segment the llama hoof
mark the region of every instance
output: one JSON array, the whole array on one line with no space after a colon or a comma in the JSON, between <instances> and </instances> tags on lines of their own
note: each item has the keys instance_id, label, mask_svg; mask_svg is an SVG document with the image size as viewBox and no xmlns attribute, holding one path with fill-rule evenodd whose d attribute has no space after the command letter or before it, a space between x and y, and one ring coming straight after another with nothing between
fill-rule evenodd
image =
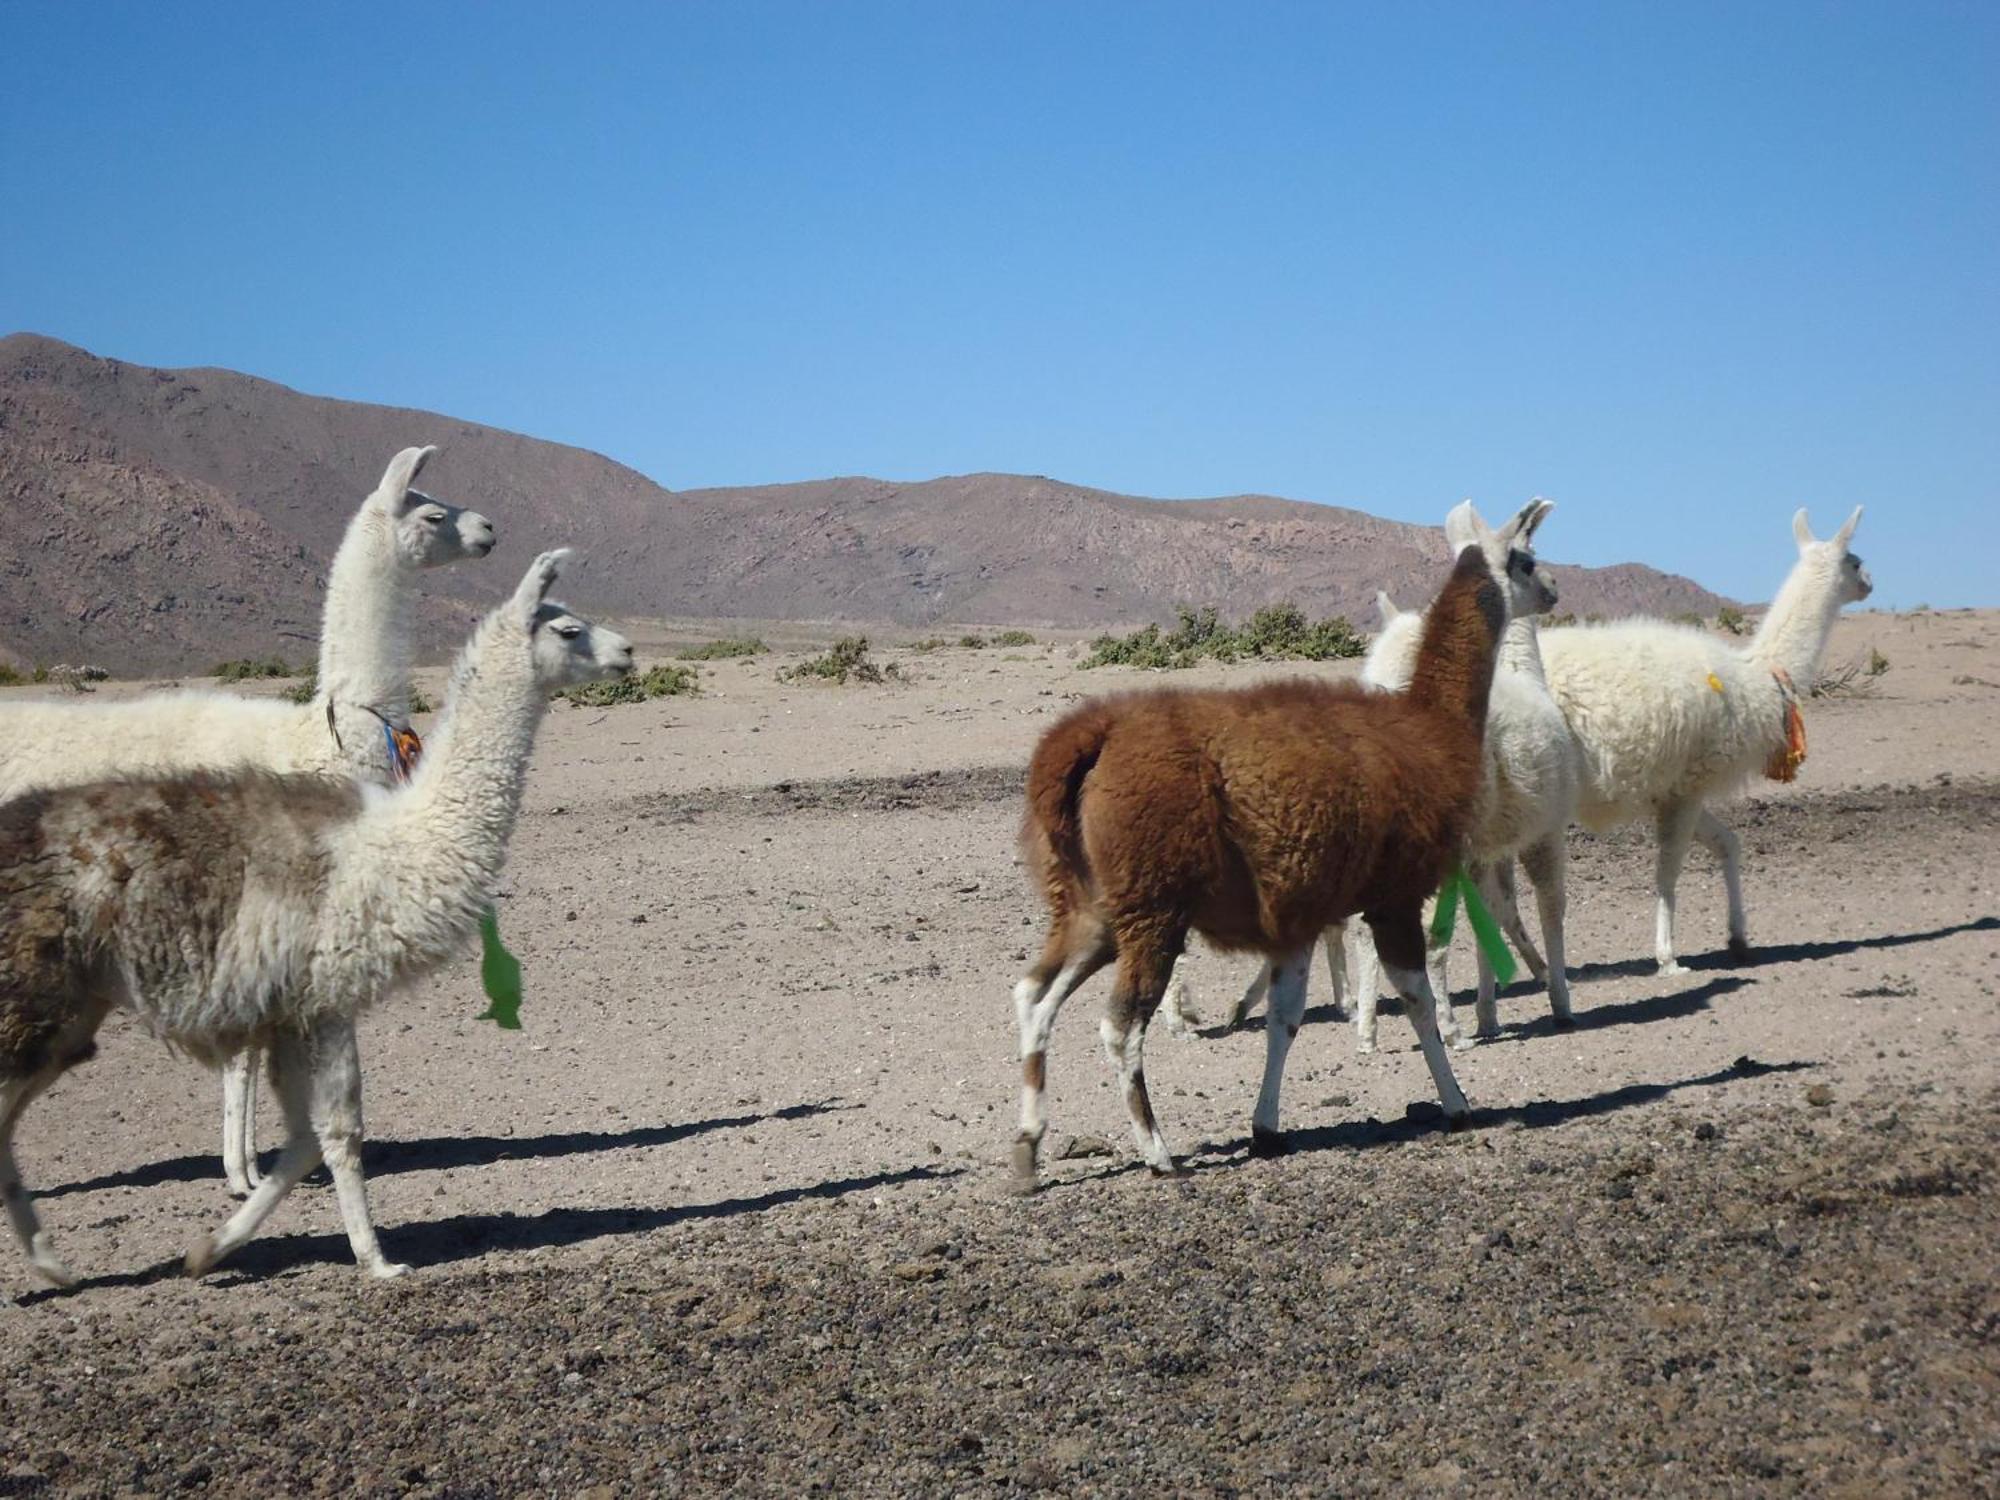
<instances>
[{"instance_id":1,"label":"llama hoof","mask_svg":"<svg viewBox=\"0 0 2000 1500\"><path fill-rule=\"evenodd\" d=\"M1170 1161L1164 1166L1149 1163L1149 1169L1152 1176L1157 1179L1171 1179L1185 1175L1183 1170L1177 1162Z\"/></svg>"},{"instance_id":2,"label":"llama hoof","mask_svg":"<svg viewBox=\"0 0 2000 1500\"><path fill-rule=\"evenodd\" d=\"M1577 1024L1573 1016L1566 1013L1552 1015L1552 1027L1558 1031L1571 1031L1575 1029Z\"/></svg>"},{"instance_id":3,"label":"llama hoof","mask_svg":"<svg viewBox=\"0 0 2000 1500\"><path fill-rule=\"evenodd\" d=\"M62 1260L45 1247L37 1246L30 1257L33 1271L52 1287L65 1290L73 1288L78 1284L78 1279Z\"/></svg>"},{"instance_id":4,"label":"llama hoof","mask_svg":"<svg viewBox=\"0 0 2000 1500\"><path fill-rule=\"evenodd\" d=\"M1669 958L1658 962L1656 973L1662 976L1680 976L1690 972L1675 959Z\"/></svg>"},{"instance_id":5,"label":"llama hoof","mask_svg":"<svg viewBox=\"0 0 2000 1500\"><path fill-rule=\"evenodd\" d=\"M369 1268L370 1275L375 1279L386 1280L398 1278L410 1274L412 1266L402 1263L392 1263L385 1260L376 1263Z\"/></svg>"},{"instance_id":6,"label":"llama hoof","mask_svg":"<svg viewBox=\"0 0 2000 1500\"><path fill-rule=\"evenodd\" d=\"M1374 1054L1377 1050L1377 1043L1371 1039L1359 1039L1356 1043L1356 1055L1367 1055Z\"/></svg>"},{"instance_id":7,"label":"llama hoof","mask_svg":"<svg viewBox=\"0 0 2000 1500\"><path fill-rule=\"evenodd\" d=\"M1470 1128L1471 1119L1469 1109L1465 1109L1457 1113L1448 1113L1445 1120L1446 1128L1449 1133L1457 1133L1462 1132Z\"/></svg>"},{"instance_id":8,"label":"llama hoof","mask_svg":"<svg viewBox=\"0 0 2000 1500\"><path fill-rule=\"evenodd\" d=\"M1269 1159L1287 1155L1291 1149L1284 1133L1253 1125L1250 1147L1250 1153L1254 1158Z\"/></svg>"},{"instance_id":9,"label":"llama hoof","mask_svg":"<svg viewBox=\"0 0 2000 1500\"><path fill-rule=\"evenodd\" d=\"M1474 1046L1476 1042L1475 1036L1460 1032L1447 1039L1448 1045L1454 1050L1466 1050Z\"/></svg>"},{"instance_id":10,"label":"llama hoof","mask_svg":"<svg viewBox=\"0 0 2000 1500\"><path fill-rule=\"evenodd\" d=\"M1737 962L1748 962L1753 956L1753 951L1746 938L1739 936L1730 936L1727 945L1727 951L1730 958Z\"/></svg>"},{"instance_id":11,"label":"llama hoof","mask_svg":"<svg viewBox=\"0 0 2000 1500\"><path fill-rule=\"evenodd\" d=\"M197 1278L207 1273L216 1263L219 1258L213 1238L204 1238L187 1251L183 1264L183 1275L192 1278Z\"/></svg>"},{"instance_id":12,"label":"llama hoof","mask_svg":"<svg viewBox=\"0 0 2000 1500\"><path fill-rule=\"evenodd\" d=\"M1013 1149L1010 1184L1011 1190L1015 1196L1026 1197L1036 1192L1037 1144L1031 1140L1023 1139L1016 1142Z\"/></svg>"}]
</instances>

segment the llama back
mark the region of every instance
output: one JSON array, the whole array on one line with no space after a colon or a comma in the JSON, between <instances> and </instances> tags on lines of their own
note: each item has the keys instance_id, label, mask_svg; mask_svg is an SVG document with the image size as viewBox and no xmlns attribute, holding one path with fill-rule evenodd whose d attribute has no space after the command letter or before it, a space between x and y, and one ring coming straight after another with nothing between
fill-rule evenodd
<instances>
[{"instance_id":1,"label":"llama back","mask_svg":"<svg viewBox=\"0 0 2000 1500\"><path fill-rule=\"evenodd\" d=\"M0 802L37 788L69 787L134 774L160 775L252 765L283 773L341 774L346 767L318 705L300 706L281 701L199 691L155 694L124 703L23 702L0 707Z\"/></svg>"},{"instance_id":2,"label":"llama back","mask_svg":"<svg viewBox=\"0 0 2000 1500\"><path fill-rule=\"evenodd\" d=\"M1596 831L1651 813L1670 799L1728 795L1757 774L1784 739L1785 694L1769 670L1695 627L1641 620L1546 631L1540 643L1550 692L1564 714L1584 759L1579 818Z\"/></svg>"},{"instance_id":3,"label":"llama back","mask_svg":"<svg viewBox=\"0 0 2000 1500\"><path fill-rule=\"evenodd\" d=\"M268 1016L270 995L296 989L317 934L300 930L301 912L312 913L326 879L325 833L358 812L361 794L349 783L329 778L196 774L181 779L114 781L36 792L0 807L0 918L14 956L0 967L0 986L26 997L36 985L51 995L115 978L124 1005L156 1034L211 1062L238 1048ZM41 934L32 954L21 931Z\"/></svg>"}]
</instances>

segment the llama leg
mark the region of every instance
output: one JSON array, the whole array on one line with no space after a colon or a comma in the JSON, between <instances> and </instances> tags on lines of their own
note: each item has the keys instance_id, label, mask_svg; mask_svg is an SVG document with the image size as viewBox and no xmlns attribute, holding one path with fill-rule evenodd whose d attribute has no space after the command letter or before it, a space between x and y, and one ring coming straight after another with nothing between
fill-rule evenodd
<instances>
[{"instance_id":1,"label":"llama leg","mask_svg":"<svg viewBox=\"0 0 2000 1500\"><path fill-rule=\"evenodd\" d=\"M1271 966L1267 960L1259 969L1235 1004L1226 1023L1228 1028L1233 1030L1241 1026L1250 1013L1260 1004L1265 1003L1271 982Z\"/></svg>"},{"instance_id":2,"label":"llama leg","mask_svg":"<svg viewBox=\"0 0 2000 1500\"><path fill-rule=\"evenodd\" d=\"M1532 975L1538 982L1546 982L1547 962L1521 916L1513 859L1502 859L1493 866L1498 898L1492 907L1509 941L1516 949Z\"/></svg>"},{"instance_id":3,"label":"llama leg","mask_svg":"<svg viewBox=\"0 0 2000 1500\"><path fill-rule=\"evenodd\" d=\"M1500 1030L1497 1014L1497 977L1490 959L1475 937L1474 944L1477 978L1475 1010L1477 1037L1496 1037ZM1497 912L1505 910L1511 896L1511 859L1503 864L1508 872L1504 885L1497 866L1481 866L1475 873L1478 887L1490 910ZM1503 898L1503 888L1509 893Z\"/></svg>"},{"instance_id":4,"label":"llama leg","mask_svg":"<svg viewBox=\"0 0 2000 1500\"><path fill-rule=\"evenodd\" d=\"M1191 994L1184 973L1187 956L1185 952L1176 957L1163 999L1162 1006L1169 1034L1180 1040L1192 1040L1195 1036L1194 1028L1200 1024L1200 1016L1194 1011Z\"/></svg>"},{"instance_id":5,"label":"llama leg","mask_svg":"<svg viewBox=\"0 0 2000 1500\"><path fill-rule=\"evenodd\" d=\"M1426 962L1431 990L1437 997L1435 1016L1436 1027L1444 1043L1458 1050L1473 1046L1473 1038L1462 1031L1458 1025L1452 1005L1448 977L1449 941L1427 947ZM1390 976L1392 987L1395 983L1393 972Z\"/></svg>"},{"instance_id":6,"label":"llama leg","mask_svg":"<svg viewBox=\"0 0 2000 1500\"><path fill-rule=\"evenodd\" d=\"M223 1067L223 1157L225 1173L231 1196L246 1199L259 1182L256 1158L255 1105L261 1046L253 1043L228 1059Z\"/></svg>"},{"instance_id":7,"label":"llama leg","mask_svg":"<svg viewBox=\"0 0 2000 1500\"><path fill-rule=\"evenodd\" d=\"M1660 974L1675 975L1686 973L1675 954L1675 891L1697 818L1698 808L1691 804L1679 803L1662 808L1657 817L1656 884L1657 888L1656 955Z\"/></svg>"},{"instance_id":8,"label":"llama leg","mask_svg":"<svg viewBox=\"0 0 2000 1500\"><path fill-rule=\"evenodd\" d=\"M1566 952L1564 930L1566 907L1566 846L1561 832L1523 851L1522 858L1535 889L1539 917L1548 957L1546 981L1555 1025L1563 1030L1573 1026L1571 1000L1566 971Z\"/></svg>"},{"instance_id":9,"label":"llama leg","mask_svg":"<svg viewBox=\"0 0 2000 1500\"><path fill-rule=\"evenodd\" d=\"M1424 952L1424 929L1419 915L1370 918L1386 975L1410 1010L1412 1023L1447 1117L1455 1127L1467 1117L1469 1108L1456 1080L1438 1030L1435 999L1422 963Z\"/></svg>"},{"instance_id":10,"label":"llama leg","mask_svg":"<svg viewBox=\"0 0 2000 1500\"><path fill-rule=\"evenodd\" d=\"M1732 958L1740 961L1749 958L1751 952L1747 937L1747 920L1741 887L1740 843L1736 835L1707 808L1702 808L1695 825L1695 836L1722 865L1728 908L1728 950Z\"/></svg>"},{"instance_id":11,"label":"llama leg","mask_svg":"<svg viewBox=\"0 0 2000 1500\"><path fill-rule=\"evenodd\" d=\"M320 1025L312 1036L312 1125L332 1177L345 1228L358 1266L373 1276L386 1279L408 1273L409 1265L388 1262L380 1250L368 1206L361 1160L363 1130L361 1076L357 1039L350 1019Z\"/></svg>"},{"instance_id":12,"label":"llama leg","mask_svg":"<svg viewBox=\"0 0 2000 1500\"><path fill-rule=\"evenodd\" d=\"M67 1064L48 1064L36 1073L0 1083L0 1194L13 1230L36 1273L52 1285L64 1288L76 1285L75 1277L55 1253L21 1178L11 1145L15 1126L29 1104L61 1075Z\"/></svg>"},{"instance_id":13,"label":"llama leg","mask_svg":"<svg viewBox=\"0 0 2000 1500\"><path fill-rule=\"evenodd\" d=\"M1513 859L1503 859L1490 867L1494 876L1495 894L1487 899L1509 941L1519 953L1534 978L1539 982L1546 982L1547 966L1543 955L1521 917Z\"/></svg>"},{"instance_id":14,"label":"llama leg","mask_svg":"<svg viewBox=\"0 0 2000 1500\"><path fill-rule=\"evenodd\" d=\"M1151 961L1142 945L1135 942L1122 942L1116 985L1099 1030L1107 1056L1118 1072L1138 1148L1155 1175L1173 1175L1177 1167L1157 1123L1143 1070L1143 1045L1148 1022L1162 986L1156 962Z\"/></svg>"},{"instance_id":15,"label":"llama leg","mask_svg":"<svg viewBox=\"0 0 2000 1500\"><path fill-rule=\"evenodd\" d=\"M1352 937L1354 952L1354 1020L1357 1054L1371 1054L1377 1050L1377 1007L1380 983L1380 965L1371 930L1364 923L1356 928Z\"/></svg>"},{"instance_id":16,"label":"llama leg","mask_svg":"<svg viewBox=\"0 0 2000 1500\"><path fill-rule=\"evenodd\" d=\"M222 1227L191 1247L184 1260L184 1274L199 1277L250 1239L279 1202L323 1157L312 1123L312 1066L305 1038L281 1033L270 1042L272 1081L280 1101L287 1128L286 1140L274 1165Z\"/></svg>"},{"instance_id":17,"label":"llama leg","mask_svg":"<svg viewBox=\"0 0 2000 1500\"><path fill-rule=\"evenodd\" d=\"M1045 1132L1046 1050L1055 1019L1068 997L1109 960L1109 951L1099 946L1061 963L1059 970L1050 965L1047 955L1014 988L1023 1076L1021 1122L1013 1153L1013 1180L1017 1192L1033 1191L1039 1145Z\"/></svg>"},{"instance_id":18,"label":"llama leg","mask_svg":"<svg viewBox=\"0 0 2000 1500\"><path fill-rule=\"evenodd\" d=\"M1345 1014L1348 989L1348 978L1344 923L1337 923L1328 927L1322 935L1322 944L1330 982L1332 1002L1337 1016Z\"/></svg>"},{"instance_id":19,"label":"llama leg","mask_svg":"<svg viewBox=\"0 0 2000 1500\"><path fill-rule=\"evenodd\" d=\"M1286 1058L1303 1018L1312 948L1308 948L1272 960L1266 1035L1266 1066L1253 1116L1251 1152L1258 1157L1281 1154L1286 1147L1278 1128L1280 1091Z\"/></svg>"}]
</instances>

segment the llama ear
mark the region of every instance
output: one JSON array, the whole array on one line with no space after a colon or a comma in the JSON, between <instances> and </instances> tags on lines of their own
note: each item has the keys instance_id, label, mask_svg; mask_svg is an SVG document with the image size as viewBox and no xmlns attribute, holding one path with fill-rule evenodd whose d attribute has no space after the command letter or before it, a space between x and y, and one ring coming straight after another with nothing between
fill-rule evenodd
<instances>
[{"instance_id":1,"label":"llama ear","mask_svg":"<svg viewBox=\"0 0 2000 1500\"><path fill-rule=\"evenodd\" d=\"M1844 551L1847 547L1862 515L1862 507L1857 506L1832 539Z\"/></svg>"},{"instance_id":2,"label":"llama ear","mask_svg":"<svg viewBox=\"0 0 2000 1500\"><path fill-rule=\"evenodd\" d=\"M523 619L531 623L537 609L572 556L572 549L562 548L540 554L525 574L514 595L513 603L521 609Z\"/></svg>"},{"instance_id":3,"label":"llama ear","mask_svg":"<svg viewBox=\"0 0 2000 1500\"><path fill-rule=\"evenodd\" d=\"M1452 552L1456 555L1469 545L1484 545L1493 535L1477 512L1472 501L1468 498L1455 507L1447 516L1444 527L1446 537Z\"/></svg>"},{"instance_id":4,"label":"llama ear","mask_svg":"<svg viewBox=\"0 0 2000 1500\"><path fill-rule=\"evenodd\" d=\"M1524 545L1531 544L1534 534L1550 512L1555 508L1555 503L1541 497L1535 497L1522 512L1523 520L1519 538Z\"/></svg>"},{"instance_id":5,"label":"llama ear","mask_svg":"<svg viewBox=\"0 0 2000 1500\"><path fill-rule=\"evenodd\" d=\"M405 448L391 460L375 492L376 500L393 515L401 510L414 479L437 449L434 445Z\"/></svg>"},{"instance_id":6,"label":"llama ear","mask_svg":"<svg viewBox=\"0 0 2000 1500\"><path fill-rule=\"evenodd\" d=\"M1385 590L1377 590L1376 603L1382 621L1385 626L1395 620L1401 612Z\"/></svg>"},{"instance_id":7,"label":"llama ear","mask_svg":"<svg viewBox=\"0 0 2000 1500\"><path fill-rule=\"evenodd\" d=\"M1808 522L1806 509L1802 506L1795 514L1793 520L1793 528L1795 540L1801 552L1816 543Z\"/></svg>"},{"instance_id":8,"label":"llama ear","mask_svg":"<svg viewBox=\"0 0 2000 1500\"><path fill-rule=\"evenodd\" d=\"M1505 546L1525 545L1539 520L1540 510L1544 503L1538 498L1531 500L1497 532L1496 539Z\"/></svg>"}]
</instances>

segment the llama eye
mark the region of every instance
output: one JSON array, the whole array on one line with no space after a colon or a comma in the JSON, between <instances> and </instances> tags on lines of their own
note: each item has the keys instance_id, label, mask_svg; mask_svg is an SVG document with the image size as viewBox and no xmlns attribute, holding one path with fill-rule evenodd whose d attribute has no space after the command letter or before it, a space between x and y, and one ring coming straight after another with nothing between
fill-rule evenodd
<instances>
[{"instance_id":1,"label":"llama eye","mask_svg":"<svg viewBox=\"0 0 2000 1500\"><path fill-rule=\"evenodd\" d=\"M446 519L442 512L424 514L422 518L427 525L436 526L441 524Z\"/></svg>"},{"instance_id":2,"label":"llama eye","mask_svg":"<svg viewBox=\"0 0 2000 1500\"><path fill-rule=\"evenodd\" d=\"M555 633L565 639L574 639L581 635L580 627L572 625L558 626Z\"/></svg>"}]
</instances>

